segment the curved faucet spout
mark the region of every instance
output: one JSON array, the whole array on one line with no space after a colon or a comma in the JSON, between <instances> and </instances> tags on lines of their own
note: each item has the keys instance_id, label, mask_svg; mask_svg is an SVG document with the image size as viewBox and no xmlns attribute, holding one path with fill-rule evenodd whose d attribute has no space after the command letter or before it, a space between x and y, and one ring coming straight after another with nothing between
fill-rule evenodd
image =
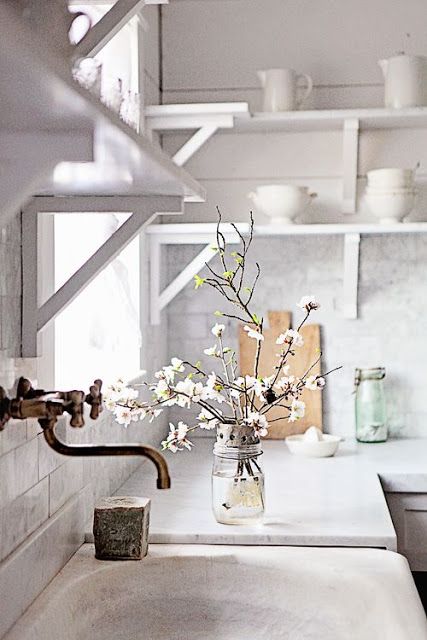
<instances>
[{"instance_id":1,"label":"curved faucet spout","mask_svg":"<svg viewBox=\"0 0 427 640\"><path fill-rule=\"evenodd\" d=\"M145 457L152 461L157 470L157 489L169 489L171 484L167 462L162 454L151 446L137 443L79 445L69 445L58 439L55 430L58 417L66 413L70 414L70 426L76 428L84 426L84 401L90 406L90 416L93 420L97 419L103 408L102 395L101 391L102 381L96 378L87 395L82 391L75 390L63 392L59 391L47 392L41 389L34 389L29 379L20 377L17 388L17 397L12 399L8 398L5 390L0 386L0 432L11 418L19 419L36 418L43 430L45 439L48 445L60 454L71 456L130 456L137 455Z\"/></svg>"},{"instance_id":2,"label":"curved faucet spout","mask_svg":"<svg viewBox=\"0 0 427 640\"><path fill-rule=\"evenodd\" d=\"M64 455L73 456L126 456L140 455L147 458L153 462L157 470L157 489L166 489L170 488L171 484L167 462L162 454L153 447L147 445L134 443L112 444L74 445L69 445L58 439L55 430L56 422L47 419L46 424L42 424L43 421L39 421L43 429L45 439L49 446L57 452Z\"/></svg>"}]
</instances>

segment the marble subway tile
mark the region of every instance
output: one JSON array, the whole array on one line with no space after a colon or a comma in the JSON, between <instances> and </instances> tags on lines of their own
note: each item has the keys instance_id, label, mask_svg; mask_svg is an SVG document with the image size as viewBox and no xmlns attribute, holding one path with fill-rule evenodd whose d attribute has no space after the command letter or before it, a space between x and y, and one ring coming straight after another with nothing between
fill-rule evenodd
<instances>
[{"instance_id":1,"label":"marble subway tile","mask_svg":"<svg viewBox=\"0 0 427 640\"><path fill-rule=\"evenodd\" d=\"M15 420L11 419L7 424L3 431L0 434L1 445L3 454L8 452L24 443L27 439L27 420Z\"/></svg>"},{"instance_id":2,"label":"marble subway tile","mask_svg":"<svg viewBox=\"0 0 427 640\"><path fill-rule=\"evenodd\" d=\"M13 550L28 536L40 526L49 516L48 504L49 490L49 485L48 478L46 478L2 509L0 513L0 560L4 559Z\"/></svg>"},{"instance_id":3,"label":"marble subway tile","mask_svg":"<svg viewBox=\"0 0 427 640\"><path fill-rule=\"evenodd\" d=\"M24 541L21 546L4 561L0 565L0 600L2 604L2 614L0 618L0 637L2 637L43 589L71 557L84 541L85 509L85 503L88 498L88 491L83 489L58 512Z\"/></svg>"},{"instance_id":4,"label":"marble subway tile","mask_svg":"<svg viewBox=\"0 0 427 640\"><path fill-rule=\"evenodd\" d=\"M38 449L36 440L32 440L26 442L20 446L4 455L0 459L0 506L3 506L12 500L24 493L38 482Z\"/></svg>"},{"instance_id":5,"label":"marble subway tile","mask_svg":"<svg viewBox=\"0 0 427 640\"><path fill-rule=\"evenodd\" d=\"M68 459L63 465L53 471L49 476L49 515L51 516L71 498L75 494L82 488L84 483L83 476L83 458Z\"/></svg>"},{"instance_id":6,"label":"marble subway tile","mask_svg":"<svg viewBox=\"0 0 427 640\"><path fill-rule=\"evenodd\" d=\"M46 442L43 434L39 434L36 438L29 442L36 442L38 447L38 479L41 479L48 475L63 464L64 464L66 459L64 456L57 453L52 449L49 446Z\"/></svg>"}]
</instances>

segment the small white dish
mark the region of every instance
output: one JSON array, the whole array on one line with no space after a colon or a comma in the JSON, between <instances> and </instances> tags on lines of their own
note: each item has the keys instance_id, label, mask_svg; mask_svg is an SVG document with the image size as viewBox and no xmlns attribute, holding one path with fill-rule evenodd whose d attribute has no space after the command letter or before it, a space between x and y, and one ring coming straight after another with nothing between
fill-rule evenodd
<instances>
[{"instance_id":1,"label":"small white dish","mask_svg":"<svg viewBox=\"0 0 427 640\"><path fill-rule=\"evenodd\" d=\"M306 439L303 434L287 436L285 440L291 454L307 457L315 457L320 458L333 456L337 451L341 437L328 434L323 434L321 440L315 441L311 441Z\"/></svg>"}]
</instances>

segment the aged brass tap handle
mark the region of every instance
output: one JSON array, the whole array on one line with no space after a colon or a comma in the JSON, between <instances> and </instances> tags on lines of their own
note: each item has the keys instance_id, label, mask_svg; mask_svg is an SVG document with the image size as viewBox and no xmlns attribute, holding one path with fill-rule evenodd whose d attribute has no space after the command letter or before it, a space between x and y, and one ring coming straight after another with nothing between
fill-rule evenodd
<instances>
[{"instance_id":1,"label":"aged brass tap handle","mask_svg":"<svg viewBox=\"0 0 427 640\"><path fill-rule=\"evenodd\" d=\"M170 488L170 478L167 464L165 459L161 453L152 447L144 444L104 444L82 445L69 445L61 441L57 436L55 432L58 417L65 412L71 415L70 426L79 428L84 426L83 414L85 401L91 406L90 418L97 419L102 410L102 380L96 379L88 394L77 390L63 392L34 389L28 379L21 377L18 382L17 397L12 399L8 398L4 389L0 386L0 431L4 428L9 419L14 418L20 419L37 418L39 423L43 430L45 439L49 446L59 453L70 456L94 456L139 455L150 459L157 468L157 488L162 489Z\"/></svg>"}]
</instances>

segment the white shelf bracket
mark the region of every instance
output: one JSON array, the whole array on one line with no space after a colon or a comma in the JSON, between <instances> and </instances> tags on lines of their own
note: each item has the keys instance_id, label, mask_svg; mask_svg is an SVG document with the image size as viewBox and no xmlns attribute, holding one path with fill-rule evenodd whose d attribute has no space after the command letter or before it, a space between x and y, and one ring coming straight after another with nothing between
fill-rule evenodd
<instances>
[{"instance_id":1,"label":"white shelf bracket","mask_svg":"<svg viewBox=\"0 0 427 640\"><path fill-rule=\"evenodd\" d=\"M356 319L358 316L358 306L357 308L358 292L359 261L360 233L347 233L344 237L344 264L343 287L343 314L346 319Z\"/></svg>"},{"instance_id":2,"label":"white shelf bracket","mask_svg":"<svg viewBox=\"0 0 427 640\"><path fill-rule=\"evenodd\" d=\"M205 103L196 104L158 105L147 106L145 110L146 124L149 135L154 131L163 132L179 132L183 130L196 130L172 158L178 166L183 166L215 133L219 129L230 129L234 127L236 117L249 117L248 103L215 103L211 104Z\"/></svg>"},{"instance_id":3,"label":"white shelf bracket","mask_svg":"<svg viewBox=\"0 0 427 640\"><path fill-rule=\"evenodd\" d=\"M74 50L74 58L80 58L94 56L107 45L110 40L118 33L145 4L145 0L117 0L108 12L94 25L77 45Z\"/></svg>"},{"instance_id":4,"label":"white shelf bracket","mask_svg":"<svg viewBox=\"0 0 427 640\"><path fill-rule=\"evenodd\" d=\"M359 121L356 117L344 120L343 133L343 213L348 214L352 214L356 213L357 202L357 181L358 159L359 131Z\"/></svg>"},{"instance_id":5,"label":"white shelf bracket","mask_svg":"<svg viewBox=\"0 0 427 640\"><path fill-rule=\"evenodd\" d=\"M179 166L183 166L216 132L219 127L215 125L207 125L202 127L177 151L173 157L173 161Z\"/></svg>"},{"instance_id":6,"label":"white shelf bracket","mask_svg":"<svg viewBox=\"0 0 427 640\"><path fill-rule=\"evenodd\" d=\"M164 234L160 232L149 236L150 266L150 324L159 326L161 318L161 312L196 275L215 257L216 253L212 247L216 244L215 232L206 234L194 235ZM161 246L169 244L206 244L203 248L177 276L161 291ZM236 232L228 232L224 234L227 244L234 244L240 242Z\"/></svg>"},{"instance_id":7,"label":"white shelf bracket","mask_svg":"<svg viewBox=\"0 0 427 640\"><path fill-rule=\"evenodd\" d=\"M60 198L35 198L31 204L23 213L23 333L22 352L23 357L33 357L37 355L37 333L55 319L136 236L160 214L182 213L182 198L177 196L142 196L137 198L132 198L132 203L138 202L132 214L66 282L41 305L39 305L38 284L39 280L38 267L38 214L48 211L61 212L74 210L72 206L66 207ZM130 210L126 198L111 197L108 210L106 206L106 198L100 197L100 210L114 212ZM79 211L97 211L96 197L89 197L85 206L84 197L78 197ZM46 208L43 207L42 201L46 201ZM71 201L72 197L65 200Z\"/></svg>"}]
</instances>

